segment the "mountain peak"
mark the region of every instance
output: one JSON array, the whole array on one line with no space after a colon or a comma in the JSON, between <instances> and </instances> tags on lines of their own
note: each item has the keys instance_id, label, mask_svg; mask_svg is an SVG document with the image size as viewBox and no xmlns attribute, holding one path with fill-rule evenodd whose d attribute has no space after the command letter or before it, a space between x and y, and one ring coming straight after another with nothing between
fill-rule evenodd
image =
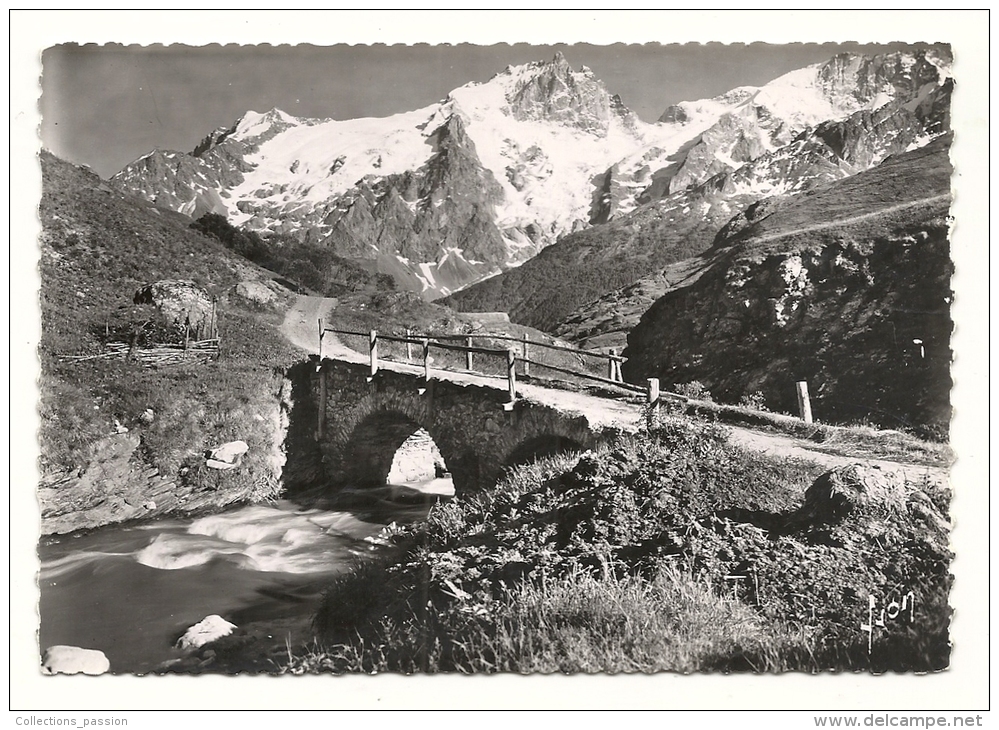
<instances>
[{"instance_id":1,"label":"mountain peak","mask_svg":"<svg viewBox=\"0 0 999 730\"><path fill-rule=\"evenodd\" d=\"M257 136L267 129L276 125L286 128L300 124L299 119L275 107L265 112L261 113L251 110L242 115L236 124L236 133L241 137L250 137Z\"/></svg>"},{"instance_id":2,"label":"mountain peak","mask_svg":"<svg viewBox=\"0 0 999 730\"><path fill-rule=\"evenodd\" d=\"M562 52L557 52L550 62L538 62L514 69L510 75L514 80L506 92L509 112L515 118L521 121L548 121L603 136L607 133L611 117L618 111L617 106L612 103L611 96L600 81L595 78L590 70L584 67L574 72Z\"/></svg>"}]
</instances>

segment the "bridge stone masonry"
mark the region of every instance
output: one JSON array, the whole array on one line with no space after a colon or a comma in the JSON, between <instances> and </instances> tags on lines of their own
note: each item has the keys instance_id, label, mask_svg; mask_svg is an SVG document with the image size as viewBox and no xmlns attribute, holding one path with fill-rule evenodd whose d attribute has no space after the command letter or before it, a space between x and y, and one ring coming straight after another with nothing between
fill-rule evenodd
<instances>
[{"instance_id":1,"label":"bridge stone masonry","mask_svg":"<svg viewBox=\"0 0 999 730\"><path fill-rule=\"evenodd\" d=\"M630 428L591 418L571 407L520 395L511 403L504 379L491 386L486 378L459 377L446 373L436 373L428 381L418 369L395 364L372 373L367 363L324 358L315 369L311 383L312 395L318 406L316 434L327 483L332 491L346 486L357 488L385 485L397 449L421 427L427 431L436 444L452 477L458 495L494 485L506 468L554 453L590 449Z\"/></svg>"}]
</instances>

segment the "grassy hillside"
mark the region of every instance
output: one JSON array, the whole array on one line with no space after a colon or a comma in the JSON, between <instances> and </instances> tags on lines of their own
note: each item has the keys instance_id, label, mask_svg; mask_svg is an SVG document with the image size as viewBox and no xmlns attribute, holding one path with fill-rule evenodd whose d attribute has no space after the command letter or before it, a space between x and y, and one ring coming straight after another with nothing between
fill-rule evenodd
<instances>
[{"instance_id":1,"label":"grassy hillside","mask_svg":"<svg viewBox=\"0 0 999 730\"><path fill-rule=\"evenodd\" d=\"M107 438L123 427L140 442L129 462L154 467L188 496L191 504L224 503L276 494L282 461L281 395L286 367L301 357L275 332L281 312L231 296L233 286L243 280L261 280L267 276L214 240L189 229L190 219L118 193L90 171L42 153L43 194L39 209L42 226L40 267L42 332L39 352L42 374L40 386L40 464L44 482L84 472L107 452ZM150 368L129 360L68 360L64 357L101 354L106 340L155 321L157 315L149 305L133 305L133 294L142 284L165 279L189 279L217 297L221 350L216 360ZM241 467L226 473L204 469L203 451L235 438L247 441L251 448ZM63 509L57 489L44 509Z\"/></svg>"},{"instance_id":2,"label":"grassy hillside","mask_svg":"<svg viewBox=\"0 0 999 730\"><path fill-rule=\"evenodd\" d=\"M628 672L892 670L933 671L948 665L948 606L947 495L930 485L903 484L870 474L854 493L842 488L854 472L816 479L821 470L807 463L750 453L729 444L723 427L669 416L647 433L583 455L561 455L520 467L487 493L435 506L426 522L394 535L403 556L384 565L367 564L330 587L316 622L320 642L289 659L287 672ZM901 589L918 595L913 613L872 636L871 649L859 625L867 619L868 595L895 597Z\"/></svg>"},{"instance_id":3,"label":"grassy hillside","mask_svg":"<svg viewBox=\"0 0 999 730\"><path fill-rule=\"evenodd\" d=\"M290 236L273 235L264 240L254 232L234 228L223 215L208 213L191 224L191 228L214 238L239 255L283 277L289 285L330 297L354 293L369 293L394 290L395 284L391 276L372 273L356 263L335 255L329 246L301 242Z\"/></svg>"},{"instance_id":4,"label":"grassy hillside","mask_svg":"<svg viewBox=\"0 0 999 730\"><path fill-rule=\"evenodd\" d=\"M711 258L708 254L687 259L668 265L662 270L609 293L578 308L553 330L553 334L584 348L613 347L621 351L626 346L628 334L652 304L668 292L691 283L709 267Z\"/></svg>"},{"instance_id":5,"label":"grassy hillside","mask_svg":"<svg viewBox=\"0 0 999 730\"><path fill-rule=\"evenodd\" d=\"M927 209L947 213L953 168L947 155L953 135L947 134L921 148L891 157L875 168L800 195L769 201L734 221L719 234L714 248L739 248L739 259L760 259L771 254L841 242L846 238L853 240L869 240L889 229L905 225L915 219L925 220Z\"/></svg>"}]
</instances>

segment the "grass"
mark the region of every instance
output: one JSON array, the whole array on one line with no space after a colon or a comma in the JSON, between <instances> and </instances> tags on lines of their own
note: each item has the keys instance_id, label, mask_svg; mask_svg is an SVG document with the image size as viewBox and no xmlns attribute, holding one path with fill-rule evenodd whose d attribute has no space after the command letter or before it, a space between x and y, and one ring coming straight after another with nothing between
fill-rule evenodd
<instances>
[{"instance_id":1,"label":"grass","mask_svg":"<svg viewBox=\"0 0 999 730\"><path fill-rule=\"evenodd\" d=\"M316 646L297 655L291 651L284 673L401 671L407 673L445 671L468 673L493 672L538 673L701 671L717 666L731 668L731 657L746 657L746 667L759 672L773 669L767 647L792 641L793 629L782 627L777 635L752 610L740 602L719 594L710 584L676 568L667 567L650 579L616 575L596 576L579 568L569 574L502 590L486 605L469 605L462 601L422 623L383 619L375 625L373 636L323 650ZM438 634L446 630L446 641Z\"/></svg>"},{"instance_id":2,"label":"grass","mask_svg":"<svg viewBox=\"0 0 999 730\"><path fill-rule=\"evenodd\" d=\"M742 256L753 256L759 261L767 256L793 248L802 250L840 242L847 236L858 241L869 240L883 235L883 231L909 224L913 217L912 211L890 211L893 205L924 200L949 192L952 169L947 154L939 154L949 146L950 137L943 137L922 148L888 159L880 165L839 181L834 185L787 198L771 213L730 239L719 242L723 246L732 245L735 241L746 240L749 244ZM947 215L949 203L944 200L927 205L916 214L926 220ZM796 232L827 223L838 224L831 228L814 230L800 234ZM865 215L873 216L850 224L839 223ZM755 239L762 239L769 235L780 235L780 238L758 243Z\"/></svg>"},{"instance_id":3,"label":"grass","mask_svg":"<svg viewBox=\"0 0 999 730\"><path fill-rule=\"evenodd\" d=\"M515 468L496 488L434 506L426 522L400 533L400 554L385 562L364 564L330 587L315 621L318 643L292 653L284 672L452 672L841 671L934 671L948 665L949 559L945 530L946 494L926 494L919 485L893 485L891 494L904 495L905 504L864 503L836 518L819 516L803 496L818 473L813 465L745 451L728 443L724 427L672 415L649 434L630 437L591 453L558 456ZM913 621L879 630L870 653L860 625L867 617L867 595L889 598L911 589L918 597Z\"/></svg>"}]
</instances>

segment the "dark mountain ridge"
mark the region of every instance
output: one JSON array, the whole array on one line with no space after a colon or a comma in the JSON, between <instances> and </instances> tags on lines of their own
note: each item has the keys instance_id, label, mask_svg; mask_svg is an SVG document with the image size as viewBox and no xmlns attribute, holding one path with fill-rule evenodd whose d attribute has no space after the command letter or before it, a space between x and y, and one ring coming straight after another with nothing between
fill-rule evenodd
<instances>
[{"instance_id":1,"label":"dark mountain ridge","mask_svg":"<svg viewBox=\"0 0 999 730\"><path fill-rule=\"evenodd\" d=\"M948 134L920 149L890 157L879 166L802 195L776 200L748 209L742 220L726 228L715 242L710 261L696 279L671 289L648 309L629 336L624 372L629 381L658 376L666 385L698 381L719 398L731 402L760 390L771 408L796 413L794 382L808 381L816 418L839 421L860 419L890 427L909 427L925 435L945 437L949 422L951 304L949 240L950 168Z\"/></svg>"}]
</instances>

